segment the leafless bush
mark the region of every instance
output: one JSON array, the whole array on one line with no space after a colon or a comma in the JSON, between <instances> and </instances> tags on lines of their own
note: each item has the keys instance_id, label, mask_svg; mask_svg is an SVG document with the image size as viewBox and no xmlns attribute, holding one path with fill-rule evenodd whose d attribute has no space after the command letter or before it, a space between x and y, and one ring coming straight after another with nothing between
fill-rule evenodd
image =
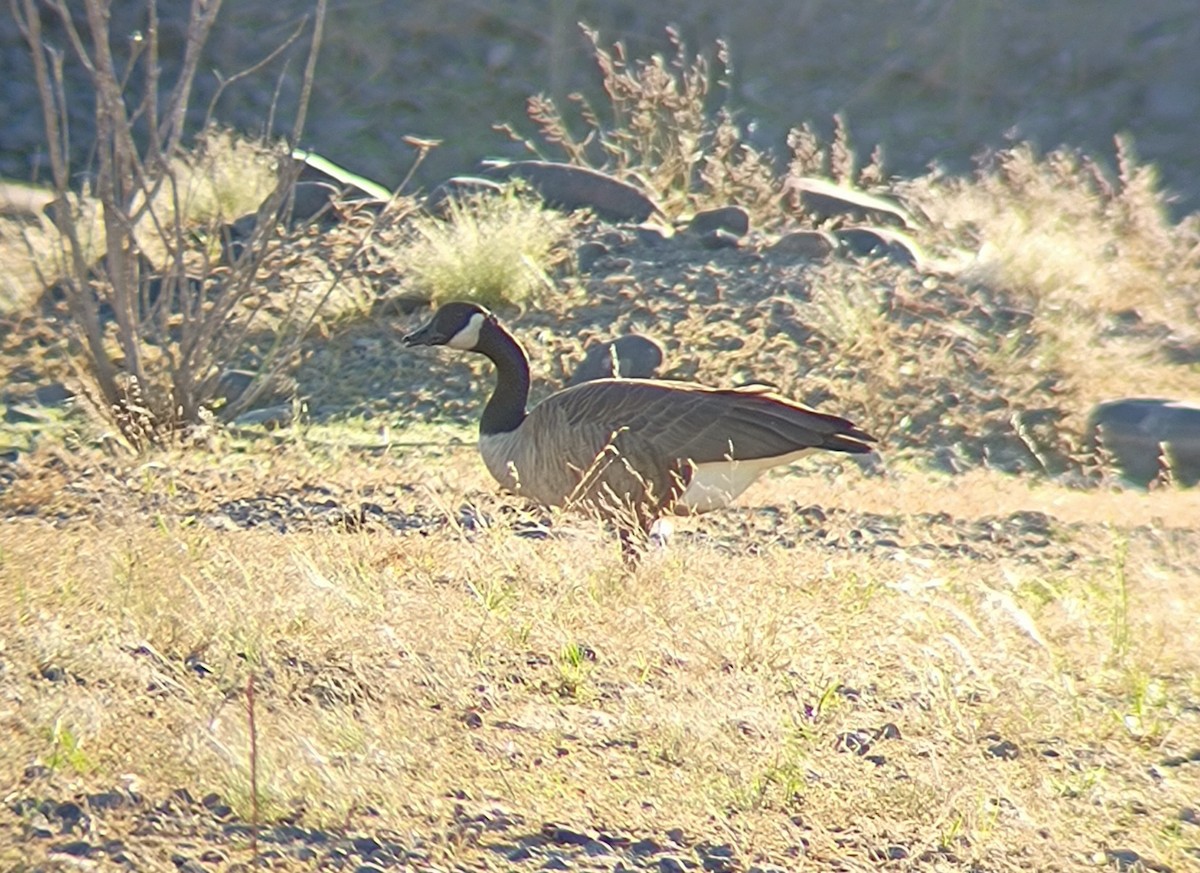
<instances>
[{"instance_id":1,"label":"leafless bush","mask_svg":"<svg viewBox=\"0 0 1200 873\"><path fill-rule=\"evenodd\" d=\"M630 61L621 42L605 49L594 30L583 28L599 70L608 106L602 113L581 94L570 94L585 132L574 134L571 122L550 97L539 95L529 99L526 112L542 141L560 151L569 163L605 170L640 183L657 197L669 216L712 204L740 202L750 208L767 204L774 196L773 171L769 158L744 141L741 129L717 96L728 89L729 54L725 43L717 42L715 64L702 55L690 57L678 33L670 28L666 33L675 53L668 59L658 54L647 60ZM503 124L500 128L535 153L542 154L538 144L519 135L512 127Z\"/></svg>"},{"instance_id":2,"label":"leafless bush","mask_svg":"<svg viewBox=\"0 0 1200 873\"><path fill-rule=\"evenodd\" d=\"M731 66L727 45L717 41L713 61L703 55L691 57L676 30L666 30L673 53L668 59L659 54L645 60L629 60L621 42L605 49L594 30L582 27L600 72L607 107L599 110L580 93L568 95L578 117L572 120L549 96L538 95L528 99L526 112L540 142L523 136L508 124L498 128L542 158L545 145L571 164L599 169L641 185L654 196L666 214L674 216L704 208L735 203L751 211L760 227L788 219L787 179L796 176L824 176L850 186L879 187L884 179L882 152L876 148L865 165L858 169L844 119L836 116L833 140L826 144L807 123L793 129L788 136L786 166L780 167L771 153L747 142L744 128L727 104Z\"/></svg>"},{"instance_id":3,"label":"leafless bush","mask_svg":"<svg viewBox=\"0 0 1200 873\"><path fill-rule=\"evenodd\" d=\"M220 413L231 417L253 402L295 355L299 338L318 308L290 307L279 316L278 273L299 167L286 147L263 146L257 155L273 164L276 182L253 218L238 223L236 247L228 226L239 214L226 214L218 196L202 218L196 214L194 182L213 170L211 134L187 150L185 122L201 55L222 4L219 0L192 0L181 54L171 74L164 73L157 2L144 0L140 31L131 38L126 58L116 49L111 21L112 0L10 0L10 7L31 53L46 133L46 151L55 193L53 214L61 239L58 279L82 348L83 369L94 384L94 400L135 448L162 443L209 418L223 366L233 361L254 331L272 335L253 385ZM95 139L84 192L71 191L79 169L72 166L65 62L69 57L83 69L95 100ZM314 12L286 43L311 34L291 137L294 143L302 133L324 21L326 0L315 0ZM42 21L55 21L63 45L53 45ZM98 209L102 233L92 240L93 215ZM222 80L221 89L259 67Z\"/></svg>"}]
</instances>

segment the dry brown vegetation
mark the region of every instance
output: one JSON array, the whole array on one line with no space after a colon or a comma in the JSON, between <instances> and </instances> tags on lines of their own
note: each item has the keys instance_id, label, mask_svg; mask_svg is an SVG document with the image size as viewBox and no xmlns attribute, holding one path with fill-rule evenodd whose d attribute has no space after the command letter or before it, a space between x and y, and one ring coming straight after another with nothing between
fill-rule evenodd
<instances>
[{"instance_id":1,"label":"dry brown vegetation","mask_svg":"<svg viewBox=\"0 0 1200 873\"><path fill-rule=\"evenodd\" d=\"M1200 493L1168 486L1133 493L1080 457L1082 417L1093 401L1119 392L1200 394L1198 366L1164 352L1200 343L1198 225L1169 223L1152 179L1122 148L1113 181L1079 156L1016 147L965 180L929 175L894 188L924 219L912 234L936 257L933 271L880 260L771 258L760 238L735 251L629 244L593 273L534 271L560 291L507 316L532 353L537 395L561 385L588 340L637 329L664 340L668 376L721 384L769 380L789 395L850 416L883 439L881 467L820 459L761 481L733 510L686 522L675 544L629 574L610 535L586 519L538 513L496 493L469 445L487 366L402 352L396 337L420 315L366 318L375 290L419 289L423 276L408 266L411 203L379 220L357 213L329 232L303 231L273 250L290 288L346 291L362 304L312 315L296 369L295 426L275 436L213 427L202 444L133 451L80 412L5 424L0 436L18 458L0 467L0 862L19 870L66 867L70 840L119 841L139 870L175 870L211 846L218 864L253 859L284 869L313 869L333 856L264 853L248 822L342 835L388 834L415 852L415 869L511 869L521 848L570 845L548 823L610 846L611 853L567 852L576 869L671 869L667 856L711 869L1192 870L1200 859L1200 605ZM597 50L622 129L588 145L568 139L553 106L535 102L534 121L579 163L605 162L630 179L659 168L653 187L676 215L733 198L752 209L756 228L792 227L776 177L736 142L733 120L707 121L708 68L680 52L673 65ZM10 310L0 354L18 392L83 369L60 314ZM844 129L828 147L803 127L792 135L791 169L884 189L877 160L859 172ZM477 290L500 271L487 251L452 248L445 272ZM88 807L88 826L56 832L49 813L73 799ZM294 316L300 298L266 289L281 317ZM89 794L120 791L119 809L90 806ZM24 255L19 238L3 237L0 264ZM622 233L581 223L576 235ZM663 124L688 136L658 139Z\"/></svg>"},{"instance_id":2,"label":"dry brown vegetation","mask_svg":"<svg viewBox=\"0 0 1200 873\"><path fill-rule=\"evenodd\" d=\"M510 187L500 194L448 200L444 216L422 215L411 221L398 253L420 294L440 303L452 299L472 299L490 307L508 303L533 304L557 293L549 273L569 257L569 245L575 223L570 216L546 208L536 197Z\"/></svg>"},{"instance_id":3,"label":"dry brown vegetation","mask_svg":"<svg viewBox=\"0 0 1200 873\"><path fill-rule=\"evenodd\" d=\"M681 827L685 842L729 843L744 866L767 861L801 869L874 869L887 859L939 869L1060 870L1105 866L1105 852L1131 851L1180 871L1193 864L1196 839L1186 811L1200 793L1200 766L1163 764L1200 749L1200 614L1191 591L1200 568L1200 540L1181 520L1200 517L1198 493L1080 494L983 473L958 481L913 474L873 480L781 477L761 485L745 502L780 507L765 535L752 508L688 526L696 532L627 577L612 543L583 521L559 522L549 541L519 537L521 517L503 513L471 452L400 453L366 464L342 453L253 449L220 461L176 454L142 465L81 458L13 487L0 567L0 666L6 751L0 765L10 798L66 795L127 782L154 798L184 786L197 796L213 791L249 818L246 681L256 676L261 815L298 817L307 826L389 827L427 840L440 862L503 868L488 846L514 834L477 834L463 822L498 808L534 833L547 821L639 838ZM406 535L318 526L292 533L214 529L207 512L241 496L284 493L308 486L326 486L342 506L368 499L448 518L433 530ZM980 557L913 548L963 541L938 513L959 524L1031 510L1051 513L1047 535L996 537ZM815 526L803 507L816 500L829 516L833 548L781 544ZM874 510L894 520L896 548L853 543ZM2 858L9 864L38 858L38 844L21 841ZM166 866L171 849L138 847L147 870ZM492 519L488 527L462 527L464 505ZM0 832L17 838L23 823L6 812ZM32 781L22 773L35 761L48 769Z\"/></svg>"}]
</instances>

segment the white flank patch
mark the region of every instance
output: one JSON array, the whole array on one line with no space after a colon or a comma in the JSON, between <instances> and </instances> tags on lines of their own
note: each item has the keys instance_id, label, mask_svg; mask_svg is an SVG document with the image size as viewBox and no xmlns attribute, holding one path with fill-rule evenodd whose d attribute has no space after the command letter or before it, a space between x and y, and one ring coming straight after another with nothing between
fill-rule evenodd
<instances>
[{"instance_id":1,"label":"white flank patch","mask_svg":"<svg viewBox=\"0 0 1200 873\"><path fill-rule=\"evenodd\" d=\"M444 345L459 350L471 350L475 348L479 340L480 334L485 318L481 313L475 313L470 318L467 324L449 339Z\"/></svg>"},{"instance_id":2,"label":"white flank patch","mask_svg":"<svg viewBox=\"0 0 1200 873\"><path fill-rule=\"evenodd\" d=\"M689 512L702 513L726 506L746 490L759 476L772 467L790 463L811 453L815 449L805 449L782 456L742 461L723 461L698 464L690 483L679 501Z\"/></svg>"}]
</instances>

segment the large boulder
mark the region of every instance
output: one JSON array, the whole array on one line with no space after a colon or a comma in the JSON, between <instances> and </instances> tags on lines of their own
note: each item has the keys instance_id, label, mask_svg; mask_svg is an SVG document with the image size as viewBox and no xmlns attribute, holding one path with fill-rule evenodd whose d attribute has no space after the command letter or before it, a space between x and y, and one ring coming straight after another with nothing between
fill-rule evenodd
<instances>
[{"instance_id":1,"label":"large boulder","mask_svg":"<svg viewBox=\"0 0 1200 873\"><path fill-rule=\"evenodd\" d=\"M622 378L653 378L664 359L663 348L654 340L643 335L629 334L613 340L591 345L587 350L584 359L566 384L572 386L596 379L617 377Z\"/></svg>"},{"instance_id":2,"label":"large boulder","mask_svg":"<svg viewBox=\"0 0 1200 873\"><path fill-rule=\"evenodd\" d=\"M1093 409L1088 420L1087 441L1090 449L1108 455L1126 478L1140 485L1148 485L1167 467L1177 484L1193 486L1200 482L1200 404L1157 398L1123 398L1102 402Z\"/></svg>"}]
</instances>

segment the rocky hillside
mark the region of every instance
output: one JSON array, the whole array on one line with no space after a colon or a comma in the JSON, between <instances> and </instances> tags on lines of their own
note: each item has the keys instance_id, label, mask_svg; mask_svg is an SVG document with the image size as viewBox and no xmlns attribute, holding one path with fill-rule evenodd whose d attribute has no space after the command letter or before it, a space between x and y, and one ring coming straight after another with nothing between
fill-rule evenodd
<instances>
[{"instance_id":1,"label":"rocky hillside","mask_svg":"<svg viewBox=\"0 0 1200 873\"><path fill-rule=\"evenodd\" d=\"M1157 164L1182 213L1200 207L1200 159L1193 144L1200 138L1200 19L1191 0L1133 4L1119 0L1085 0L901 4L880 0L851 4L754 2L733 6L713 0L652 3L579 1L546 6L529 0L425 2L398 4L332 4L305 144L387 185L399 183L413 158L400 137L419 134L445 141L425 165L425 184L471 168L481 155L516 155L520 150L491 126L522 119L526 97L543 92L560 100L577 89L596 99L598 82L579 20L599 29L603 42L624 41L631 57L670 51L663 28L673 23L691 49L710 51L716 39L726 38L733 61L730 100L757 145L781 152L787 129L806 120L828 133L834 113L842 113L864 151L880 143L894 172L915 175L935 161L958 173L969 168L972 156L1025 139L1046 150L1068 143L1110 159L1114 133L1131 133L1142 158ZM302 0L245 0L224 7L198 81L197 107L204 107L218 86L213 70L227 77L257 62L289 37L312 6ZM0 16L0 117L0 175L24 180L41 173L41 123L25 50L9 15ZM277 134L289 130L304 47L302 39L272 63L227 91L216 107L217 118L249 133L260 133L275 100ZM86 149L91 108L79 68L67 65L77 147ZM162 9L165 54L182 39L178 5ZM117 4L117 32L133 33L145 25L130 14L139 4ZM53 16L43 16L54 35Z\"/></svg>"}]
</instances>

